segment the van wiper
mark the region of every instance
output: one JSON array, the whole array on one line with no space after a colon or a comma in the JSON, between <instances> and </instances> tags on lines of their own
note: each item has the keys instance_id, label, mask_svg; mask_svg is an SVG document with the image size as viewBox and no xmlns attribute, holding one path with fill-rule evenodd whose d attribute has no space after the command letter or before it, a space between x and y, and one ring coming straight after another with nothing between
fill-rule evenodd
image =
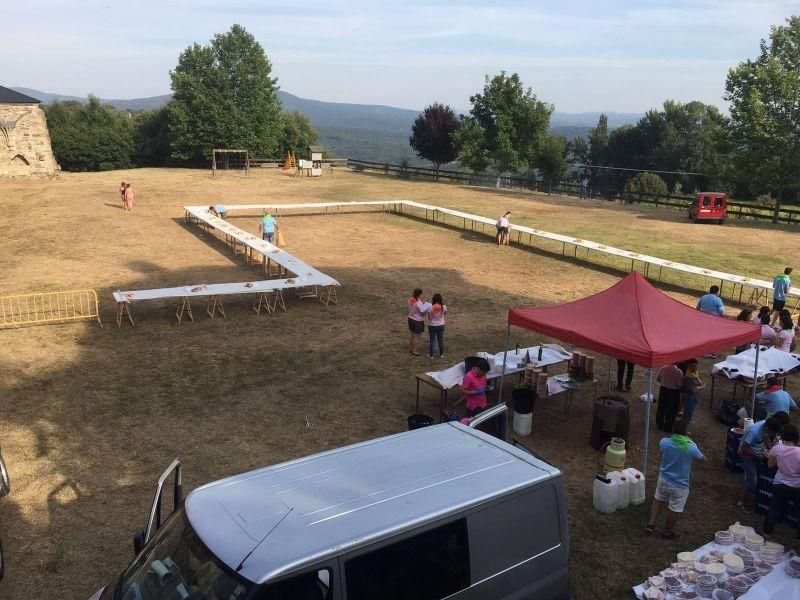
<instances>
[{"instance_id":1,"label":"van wiper","mask_svg":"<svg viewBox=\"0 0 800 600\"><path fill-rule=\"evenodd\" d=\"M245 556L235 570L238 573L243 567L244 563L252 554L266 539L270 535L288 516L292 511L294 507L291 507L285 514L265 535Z\"/></svg>"}]
</instances>

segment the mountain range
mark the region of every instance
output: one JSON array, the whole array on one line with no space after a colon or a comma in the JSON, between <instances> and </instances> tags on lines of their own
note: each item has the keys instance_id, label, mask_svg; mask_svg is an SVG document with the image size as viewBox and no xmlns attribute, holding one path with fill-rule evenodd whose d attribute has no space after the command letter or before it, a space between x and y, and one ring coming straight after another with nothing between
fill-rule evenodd
<instances>
[{"instance_id":1,"label":"mountain range","mask_svg":"<svg viewBox=\"0 0 800 600\"><path fill-rule=\"evenodd\" d=\"M387 106L331 102L301 98L279 89L278 94L285 111L297 110L309 118L320 135L321 142L337 156L384 162L397 162L405 158L412 164L428 164L416 157L408 142L412 124L419 111ZM589 130L596 125L601 112L566 113L555 111L551 117L551 133L564 136L569 139L588 135ZM135 111L160 108L170 100L171 94L151 97L131 99L100 99L101 103L113 106L119 110ZM87 102L87 98L46 92L22 87L11 88L48 104L57 101L74 101ZM642 114L606 112L610 129L638 121Z\"/></svg>"}]
</instances>

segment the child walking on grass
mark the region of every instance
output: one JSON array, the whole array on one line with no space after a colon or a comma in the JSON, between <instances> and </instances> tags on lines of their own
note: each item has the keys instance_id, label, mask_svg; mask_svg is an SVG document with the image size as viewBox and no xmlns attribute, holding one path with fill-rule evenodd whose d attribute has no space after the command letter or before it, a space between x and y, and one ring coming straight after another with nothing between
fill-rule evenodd
<instances>
[{"instance_id":1,"label":"child walking on grass","mask_svg":"<svg viewBox=\"0 0 800 600\"><path fill-rule=\"evenodd\" d=\"M447 312L447 307L443 302L442 294L436 293L432 298L430 307L428 311L429 325L429 349L428 358L434 358L434 350L435 342L438 341L438 345L440 358L444 358L444 343L445 315Z\"/></svg>"}]
</instances>

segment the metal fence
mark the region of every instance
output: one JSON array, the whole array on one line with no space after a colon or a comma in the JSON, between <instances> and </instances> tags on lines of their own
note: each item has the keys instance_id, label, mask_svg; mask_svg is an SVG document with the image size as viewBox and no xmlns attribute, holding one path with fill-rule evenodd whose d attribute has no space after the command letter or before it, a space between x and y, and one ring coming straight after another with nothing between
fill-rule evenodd
<instances>
[{"instance_id":1,"label":"metal fence","mask_svg":"<svg viewBox=\"0 0 800 600\"><path fill-rule=\"evenodd\" d=\"M96 319L102 328L99 312L99 303L96 292L92 290L72 290L56 292L35 293L0 297L0 327L54 323L88 319Z\"/></svg>"},{"instance_id":2,"label":"metal fence","mask_svg":"<svg viewBox=\"0 0 800 600\"><path fill-rule=\"evenodd\" d=\"M532 177L508 176L501 176L463 171L440 170L438 174L431 168L349 159L346 166L356 171L371 172L407 179L414 179L458 184L526 190L568 196L580 196L581 186L576 183L561 181L549 181ZM632 204L644 204L681 210L688 212L693 196L669 194L643 194L623 190L604 188L594 188L590 190L593 198L600 197ZM728 200L728 218L773 221L774 209L749 203ZM796 224L800 223L800 210L781 208L778 215L778 222L783 223Z\"/></svg>"}]
</instances>

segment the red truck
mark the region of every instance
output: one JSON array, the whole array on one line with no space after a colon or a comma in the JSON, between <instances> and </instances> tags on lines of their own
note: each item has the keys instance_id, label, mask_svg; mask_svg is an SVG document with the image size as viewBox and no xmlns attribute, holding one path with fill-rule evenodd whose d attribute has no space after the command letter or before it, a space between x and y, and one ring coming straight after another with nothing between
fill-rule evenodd
<instances>
[{"instance_id":1,"label":"red truck","mask_svg":"<svg viewBox=\"0 0 800 600\"><path fill-rule=\"evenodd\" d=\"M711 192L700 192L692 202L688 210L690 219L695 223L700 220L715 221L723 225L727 214L727 197L725 193Z\"/></svg>"}]
</instances>

